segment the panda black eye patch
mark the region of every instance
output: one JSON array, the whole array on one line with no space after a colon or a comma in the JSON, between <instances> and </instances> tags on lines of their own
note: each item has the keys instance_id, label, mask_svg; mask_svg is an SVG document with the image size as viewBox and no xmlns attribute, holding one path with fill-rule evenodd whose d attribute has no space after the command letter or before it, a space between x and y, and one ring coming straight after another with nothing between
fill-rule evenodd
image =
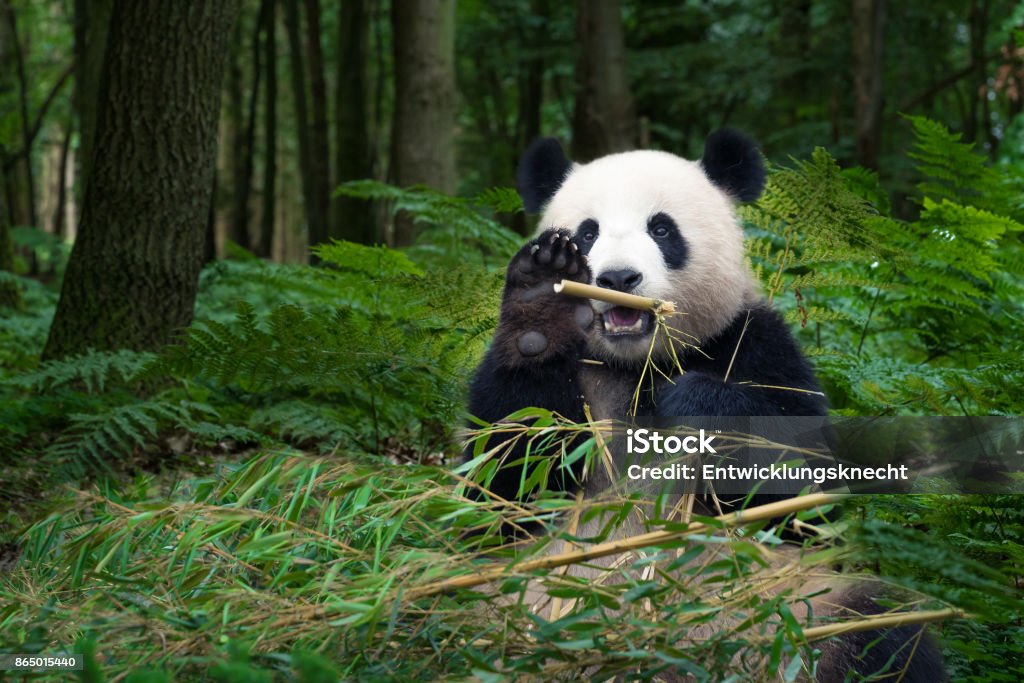
<instances>
[{"instance_id":1,"label":"panda black eye patch","mask_svg":"<svg viewBox=\"0 0 1024 683\"><path fill-rule=\"evenodd\" d=\"M591 250L598 237L599 231L599 225L597 221L593 219L585 219L578 227L575 234L574 239L581 253L585 255Z\"/></svg>"},{"instance_id":2,"label":"panda black eye patch","mask_svg":"<svg viewBox=\"0 0 1024 683\"><path fill-rule=\"evenodd\" d=\"M660 212L650 217L647 222L647 232L659 247L666 265L669 269L679 269L685 265L688 255L688 247L675 221L665 213Z\"/></svg>"}]
</instances>

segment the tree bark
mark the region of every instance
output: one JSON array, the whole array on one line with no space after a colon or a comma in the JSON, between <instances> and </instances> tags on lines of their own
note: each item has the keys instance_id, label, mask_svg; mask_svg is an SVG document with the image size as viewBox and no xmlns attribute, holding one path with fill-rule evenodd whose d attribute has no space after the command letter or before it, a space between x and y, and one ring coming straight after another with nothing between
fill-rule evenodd
<instances>
[{"instance_id":1,"label":"tree bark","mask_svg":"<svg viewBox=\"0 0 1024 683\"><path fill-rule=\"evenodd\" d=\"M250 92L244 131L238 138L238 163L234 180L234 193L232 219L230 234L231 239L244 249L252 250L252 243L250 224L251 215L250 206L255 160L255 149L258 105L262 74L261 61L262 54L260 37L265 24L265 18L270 6L270 0L262 0L252 39L252 88Z\"/></svg>"},{"instance_id":2,"label":"tree bark","mask_svg":"<svg viewBox=\"0 0 1024 683\"><path fill-rule=\"evenodd\" d=\"M285 24L289 48L289 58L292 88L295 104L295 123L297 132L299 152L299 163L304 207L308 229L308 244L314 244L325 239L327 232L325 215L320 213L315 199L313 174L311 169L308 108L306 90L305 59L300 38L301 30L301 22L298 5L299 0L283 0L285 8Z\"/></svg>"},{"instance_id":3,"label":"tree bark","mask_svg":"<svg viewBox=\"0 0 1024 683\"><path fill-rule=\"evenodd\" d=\"M78 200L84 197L90 165L94 157L93 153L101 77L105 53L108 28L114 0L74 0L74 11L75 89L73 99L78 118L79 134L79 143L76 155L77 167L74 185Z\"/></svg>"},{"instance_id":4,"label":"tree bark","mask_svg":"<svg viewBox=\"0 0 1024 683\"><path fill-rule=\"evenodd\" d=\"M572 153L575 160L586 161L611 153L634 149L637 143L638 128L626 65L626 53L619 0L595 0L577 3L577 37L580 47L576 70L577 89L574 108Z\"/></svg>"},{"instance_id":5,"label":"tree bark","mask_svg":"<svg viewBox=\"0 0 1024 683\"><path fill-rule=\"evenodd\" d=\"M195 0L191 2L141 3L134 0L115 0L110 22L100 93L95 145L104 154L93 157L79 233L68 264L59 301L43 357L49 359L79 354L89 349L158 349L192 319L216 162L218 110L223 69L240 4L238 0Z\"/></svg>"},{"instance_id":6,"label":"tree bark","mask_svg":"<svg viewBox=\"0 0 1024 683\"><path fill-rule=\"evenodd\" d=\"M336 111L336 176L338 184L353 180L373 177L374 173L368 107L370 98L368 69L369 23L370 15L367 0L349 0L342 5L339 24L339 60L337 72ZM364 244L372 244L378 241L373 204L367 201L343 196L334 200L335 217L332 223L331 236Z\"/></svg>"},{"instance_id":7,"label":"tree bark","mask_svg":"<svg viewBox=\"0 0 1024 683\"><path fill-rule=\"evenodd\" d=\"M883 89L885 68L884 56L886 16L886 0L852 0L852 22L853 74L855 97L855 129L856 141L855 152L857 164L877 170L882 138Z\"/></svg>"},{"instance_id":8,"label":"tree bark","mask_svg":"<svg viewBox=\"0 0 1024 683\"><path fill-rule=\"evenodd\" d=\"M395 110L392 123L391 174L394 183L403 187L422 184L450 194L455 190L456 173L454 141L456 112L454 59L455 31L455 0L405 0L391 5L395 82ZM415 241L417 229L409 216L399 215L395 221L393 241L395 246L409 245Z\"/></svg>"},{"instance_id":9,"label":"tree bark","mask_svg":"<svg viewBox=\"0 0 1024 683\"><path fill-rule=\"evenodd\" d=\"M0 270L10 273L14 273L14 255L13 244L10 238L8 208L6 204L5 192L0 191ZM20 290L14 283L6 280L0 280L0 308L18 308L21 304ZM0 190L5 187L4 177L4 164L0 163ZM6 161L6 153L2 145L0 145L0 162Z\"/></svg>"},{"instance_id":10,"label":"tree bark","mask_svg":"<svg viewBox=\"0 0 1024 683\"><path fill-rule=\"evenodd\" d=\"M267 0L267 12L265 16L264 41L264 50L266 74L265 118L264 122L265 156L263 184L263 202L259 246L259 255L268 259L272 257L276 206L277 141L276 135L277 123L277 99L278 95L277 80L276 12L276 0Z\"/></svg>"},{"instance_id":11,"label":"tree bark","mask_svg":"<svg viewBox=\"0 0 1024 683\"><path fill-rule=\"evenodd\" d=\"M307 24L306 46L310 77L310 101L312 112L309 157L313 196L318 216L323 217L323 223L314 235L311 229L310 246L327 241L330 230L328 226L330 203L330 151L329 147L326 90L323 55L321 41L320 6L318 0L305 0Z\"/></svg>"},{"instance_id":12,"label":"tree bark","mask_svg":"<svg viewBox=\"0 0 1024 683\"><path fill-rule=\"evenodd\" d=\"M23 48L17 32L17 19L13 7L8 0L0 0L0 53L0 67L5 72L0 78L7 80L13 74L13 82L3 85L16 91L20 123L19 127L22 148L13 165L5 156L5 161L11 167L6 175L5 187L11 224L39 227L35 204L35 186L31 161L32 138L28 108L28 88L25 71Z\"/></svg>"},{"instance_id":13,"label":"tree bark","mask_svg":"<svg viewBox=\"0 0 1024 683\"><path fill-rule=\"evenodd\" d=\"M64 238L67 232L65 219L67 211L66 203L67 187L67 177L68 163L72 133L72 122L68 121L62 140L60 151L58 169L59 174L55 204L52 222L54 234Z\"/></svg>"}]
</instances>

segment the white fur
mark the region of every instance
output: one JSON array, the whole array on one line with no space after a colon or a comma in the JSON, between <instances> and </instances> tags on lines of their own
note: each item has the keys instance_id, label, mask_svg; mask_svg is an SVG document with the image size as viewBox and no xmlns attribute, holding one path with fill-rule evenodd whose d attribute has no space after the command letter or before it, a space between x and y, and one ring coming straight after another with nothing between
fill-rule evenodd
<instances>
[{"instance_id":1,"label":"white fur","mask_svg":"<svg viewBox=\"0 0 1024 683\"><path fill-rule=\"evenodd\" d=\"M606 270L630 269L643 273L643 279L635 294L674 302L683 314L672 318L672 325L695 341L708 339L724 329L733 318L756 297L755 284L743 257L743 233L734 214L732 200L709 180L698 163L661 151L635 151L606 156L584 165L575 165L544 211L539 229L560 228L575 232L583 221L594 218L599 224L598 237L587 258L593 279ZM674 219L688 247L688 259L680 270L668 269L657 244L647 233L647 220L661 211ZM625 344L620 340L613 346L597 333L592 350L624 360L640 361L647 356L650 338L644 336Z\"/></svg>"}]
</instances>

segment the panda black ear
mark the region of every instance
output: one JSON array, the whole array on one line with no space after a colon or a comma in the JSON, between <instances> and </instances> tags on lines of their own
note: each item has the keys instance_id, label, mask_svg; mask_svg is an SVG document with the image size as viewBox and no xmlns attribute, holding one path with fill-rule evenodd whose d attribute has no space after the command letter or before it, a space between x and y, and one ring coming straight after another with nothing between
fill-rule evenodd
<instances>
[{"instance_id":1,"label":"panda black ear","mask_svg":"<svg viewBox=\"0 0 1024 683\"><path fill-rule=\"evenodd\" d=\"M560 187L571 170L571 162L567 159L561 146L555 138L550 137L539 139L532 143L521 159L516 174L516 185L527 213L537 213L554 195Z\"/></svg>"},{"instance_id":2,"label":"panda black ear","mask_svg":"<svg viewBox=\"0 0 1024 683\"><path fill-rule=\"evenodd\" d=\"M717 186L736 199L747 202L756 200L761 194L765 186L766 173L762 157L756 143L746 135L733 129L720 129L710 134L707 138L701 164L710 180Z\"/></svg>"}]
</instances>

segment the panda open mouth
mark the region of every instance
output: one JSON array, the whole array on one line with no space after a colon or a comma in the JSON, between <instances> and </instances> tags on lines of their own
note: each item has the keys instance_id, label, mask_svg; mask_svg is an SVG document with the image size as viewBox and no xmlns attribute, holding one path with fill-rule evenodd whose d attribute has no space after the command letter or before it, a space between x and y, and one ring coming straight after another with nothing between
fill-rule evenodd
<instances>
[{"instance_id":1,"label":"panda open mouth","mask_svg":"<svg viewBox=\"0 0 1024 683\"><path fill-rule=\"evenodd\" d=\"M633 335L642 334L647 331L650 318L649 313L635 309L620 306L616 306L604 312L603 317L604 328L607 335Z\"/></svg>"}]
</instances>

